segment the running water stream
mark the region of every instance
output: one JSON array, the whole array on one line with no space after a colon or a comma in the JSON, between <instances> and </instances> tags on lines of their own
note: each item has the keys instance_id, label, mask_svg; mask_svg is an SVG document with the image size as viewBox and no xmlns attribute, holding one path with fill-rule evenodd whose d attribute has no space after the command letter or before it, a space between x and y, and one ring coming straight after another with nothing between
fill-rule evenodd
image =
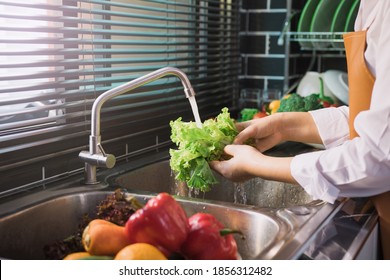
<instances>
[{"instance_id":1,"label":"running water stream","mask_svg":"<svg viewBox=\"0 0 390 280\"><path fill-rule=\"evenodd\" d=\"M196 124L198 128L202 128L202 123L199 114L197 103L195 97L196 96L191 96L189 97L188 97L194 117Z\"/></svg>"}]
</instances>

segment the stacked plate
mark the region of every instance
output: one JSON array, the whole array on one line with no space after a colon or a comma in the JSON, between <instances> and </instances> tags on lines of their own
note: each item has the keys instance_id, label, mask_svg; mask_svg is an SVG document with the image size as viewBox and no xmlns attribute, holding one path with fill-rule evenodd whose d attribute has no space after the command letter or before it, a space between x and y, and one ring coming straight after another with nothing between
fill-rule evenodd
<instances>
[{"instance_id":1,"label":"stacked plate","mask_svg":"<svg viewBox=\"0 0 390 280\"><path fill-rule=\"evenodd\" d=\"M325 48L329 47L340 48L344 47L343 43L338 40L330 40L336 38L331 34L342 32L349 32L354 30L354 23L358 12L360 0L343 0L339 1L331 0L308 0L305 5L299 18L297 31L300 44L302 48Z\"/></svg>"}]
</instances>

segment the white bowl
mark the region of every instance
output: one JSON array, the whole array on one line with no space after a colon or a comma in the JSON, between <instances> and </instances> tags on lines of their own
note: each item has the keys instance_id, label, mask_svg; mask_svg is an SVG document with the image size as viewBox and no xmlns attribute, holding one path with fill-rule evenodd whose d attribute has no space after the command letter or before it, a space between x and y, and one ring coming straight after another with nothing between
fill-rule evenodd
<instances>
[{"instance_id":1,"label":"white bowl","mask_svg":"<svg viewBox=\"0 0 390 280\"><path fill-rule=\"evenodd\" d=\"M299 83L297 90L297 94L298 94L303 97L310 95L313 93L319 93L320 89L320 82L319 78L321 77L320 73L312 71L310 71L305 74Z\"/></svg>"},{"instance_id":2,"label":"white bowl","mask_svg":"<svg viewBox=\"0 0 390 280\"><path fill-rule=\"evenodd\" d=\"M324 94L327 96L331 97L336 103L341 104L341 103L348 104L348 86L346 81L347 73L341 71L335 70L328 70L327 72L321 73L310 71L306 73L300 82L297 89L297 94L298 94L304 97L309 95L313 93L319 93L321 85L320 78L323 78Z\"/></svg>"},{"instance_id":3,"label":"white bowl","mask_svg":"<svg viewBox=\"0 0 390 280\"><path fill-rule=\"evenodd\" d=\"M322 75L325 87L329 89L329 90L338 100L347 105L349 104L348 83L348 77L347 73L342 71L336 70L329 70L321 74Z\"/></svg>"},{"instance_id":4,"label":"white bowl","mask_svg":"<svg viewBox=\"0 0 390 280\"><path fill-rule=\"evenodd\" d=\"M304 97L310 95L314 93L320 93L321 86L320 79L321 77L322 79L322 74L318 72L310 71L308 71L304 76L300 82L297 89L297 94ZM325 82L324 85L324 94L333 98L332 93L329 88L326 87Z\"/></svg>"}]
</instances>

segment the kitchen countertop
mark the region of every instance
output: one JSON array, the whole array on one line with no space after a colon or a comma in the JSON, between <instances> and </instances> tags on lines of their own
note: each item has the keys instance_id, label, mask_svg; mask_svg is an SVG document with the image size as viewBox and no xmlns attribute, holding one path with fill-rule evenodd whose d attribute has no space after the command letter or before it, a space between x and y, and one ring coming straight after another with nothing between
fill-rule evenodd
<instances>
[{"instance_id":1,"label":"kitchen countertop","mask_svg":"<svg viewBox=\"0 0 390 280\"><path fill-rule=\"evenodd\" d=\"M350 198L345 200L344 204L341 208L327 224L314 236L312 241L300 259L325 259L330 260L361 259L377 259L380 257L378 251L378 236L377 231L378 217L375 209L369 198ZM369 252L362 252L365 250L369 250Z\"/></svg>"},{"instance_id":2,"label":"kitchen countertop","mask_svg":"<svg viewBox=\"0 0 390 280\"><path fill-rule=\"evenodd\" d=\"M366 243L372 242L368 240L371 235L377 235L374 230L377 230L378 220L378 215L372 203L369 198L349 198L341 200L342 206L340 209L312 239L305 252L302 254L301 259L331 259L335 260L348 259L355 259L359 257ZM293 142L285 142L269 150L267 154L275 156L293 156L299 154L308 152L319 151L320 149L309 145ZM377 251L378 243L376 239L373 245L372 251L367 254L375 259L380 257ZM362 257L367 259L367 256Z\"/></svg>"}]
</instances>

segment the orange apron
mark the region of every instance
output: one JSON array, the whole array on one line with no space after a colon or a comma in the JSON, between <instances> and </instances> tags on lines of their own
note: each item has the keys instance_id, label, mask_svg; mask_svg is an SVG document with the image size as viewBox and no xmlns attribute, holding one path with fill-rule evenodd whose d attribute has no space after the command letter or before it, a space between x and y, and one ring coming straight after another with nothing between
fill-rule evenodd
<instances>
[{"instance_id":1,"label":"orange apron","mask_svg":"<svg viewBox=\"0 0 390 280\"><path fill-rule=\"evenodd\" d=\"M359 136L356 132L353 125L355 118L360 111L369 110L370 106L372 92L375 78L367 67L364 57L364 53L366 48L366 30L362 31L352 32L344 35L344 42L346 53L348 73L349 93L349 116L350 138L353 138ZM379 217L380 233L383 255L383 259L390 259L390 192L386 192L386 193L372 197L372 200L377 210Z\"/></svg>"}]
</instances>

